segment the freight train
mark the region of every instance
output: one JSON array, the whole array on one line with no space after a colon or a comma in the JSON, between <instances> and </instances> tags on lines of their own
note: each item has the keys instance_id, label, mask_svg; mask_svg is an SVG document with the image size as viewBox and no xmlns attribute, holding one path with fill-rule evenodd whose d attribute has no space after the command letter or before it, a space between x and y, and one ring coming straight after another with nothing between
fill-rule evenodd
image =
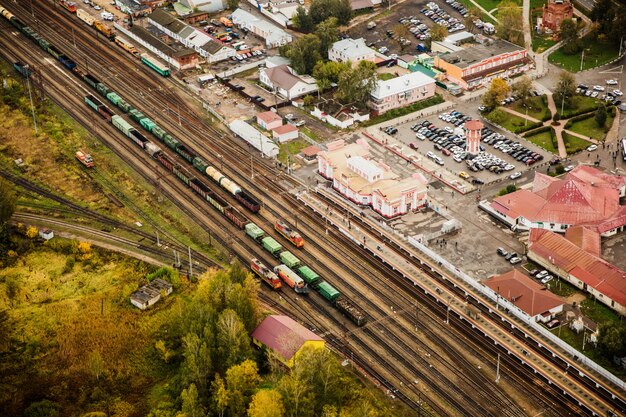
<instances>
[{"instance_id":1,"label":"freight train","mask_svg":"<svg viewBox=\"0 0 626 417\"><path fill-rule=\"evenodd\" d=\"M89 85L103 97L157 138L165 145L189 162L199 172L233 195L235 199L255 214L260 210L260 204L246 191L215 168L211 166L194 152L125 101L115 92L90 74L84 72L75 62L22 22L5 8L0 5L0 14L25 35L60 62L75 75ZM253 230L253 224L264 236L265 232L253 223L248 218L226 202L201 180L162 151L160 147L144 136L121 116L112 111L109 107L93 95L84 96L85 103L138 146L143 149L182 182L205 200L240 229ZM275 269L278 275L259 262L252 262L251 269L275 290L281 289L280 277L297 292L306 293L310 287L315 289L340 311L359 326L365 323L367 316L328 283L324 281L308 266L301 265L299 259L288 251L283 251L282 246L271 237L265 236L260 244L283 263ZM286 232L282 226L289 226L285 223L276 229L298 248L304 244L296 236Z\"/></svg>"}]
</instances>

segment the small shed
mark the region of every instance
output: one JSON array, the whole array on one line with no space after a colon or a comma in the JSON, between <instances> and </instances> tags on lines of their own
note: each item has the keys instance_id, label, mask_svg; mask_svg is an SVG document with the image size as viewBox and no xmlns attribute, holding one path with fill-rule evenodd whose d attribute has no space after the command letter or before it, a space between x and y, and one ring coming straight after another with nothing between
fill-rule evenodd
<instances>
[{"instance_id":1,"label":"small shed","mask_svg":"<svg viewBox=\"0 0 626 417\"><path fill-rule=\"evenodd\" d=\"M139 308L139 309L144 310L158 302L161 296L161 294L159 290L152 288L148 286L143 286L138 290L131 294L130 300L132 304Z\"/></svg>"},{"instance_id":2,"label":"small shed","mask_svg":"<svg viewBox=\"0 0 626 417\"><path fill-rule=\"evenodd\" d=\"M39 230L39 236L43 239L47 241L53 238L54 237L54 233L52 230L48 229L43 229Z\"/></svg>"},{"instance_id":3,"label":"small shed","mask_svg":"<svg viewBox=\"0 0 626 417\"><path fill-rule=\"evenodd\" d=\"M173 285L170 283L162 279L158 278L154 280L148 285L151 287L158 290L166 295L170 295L173 291Z\"/></svg>"},{"instance_id":4,"label":"small shed","mask_svg":"<svg viewBox=\"0 0 626 417\"><path fill-rule=\"evenodd\" d=\"M263 320L252 333L253 343L260 347L266 347L271 355L287 366L292 367L295 359L305 346L321 348L325 348L325 343L322 338L287 316L279 315L270 315Z\"/></svg>"},{"instance_id":5,"label":"small shed","mask_svg":"<svg viewBox=\"0 0 626 417\"><path fill-rule=\"evenodd\" d=\"M273 139L277 140L280 143L286 142L298 138L299 134L298 129L294 126L290 124L286 124L273 129Z\"/></svg>"},{"instance_id":6,"label":"small shed","mask_svg":"<svg viewBox=\"0 0 626 417\"><path fill-rule=\"evenodd\" d=\"M318 146L314 145L311 145L301 150L301 153L304 158L305 159L309 161L313 161L317 159L317 155L321 150Z\"/></svg>"}]
</instances>

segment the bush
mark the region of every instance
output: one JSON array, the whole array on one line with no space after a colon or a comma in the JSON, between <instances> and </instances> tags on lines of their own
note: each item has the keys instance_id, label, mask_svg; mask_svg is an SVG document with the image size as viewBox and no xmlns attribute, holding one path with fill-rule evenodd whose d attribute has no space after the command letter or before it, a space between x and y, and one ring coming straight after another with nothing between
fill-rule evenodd
<instances>
[{"instance_id":1,"label":"bush","mask_svg":"<svg viewBox=\"0 0 626 417\"><path fill-rule=\"evenodd\" d=\"M435 96L425 100L419 101L408 106L401 108L391 110L379 116L371 118L372 119L361 124L366 127L367 127L399 117L433 106L444 102L445 101L439 94L435 94Z\"/></svg>"},{"instance_id":2,"label":"bush","mask_svg":"<svg viewBox=\"0 0 626 417\"><path fill-rule=\"evenodd\" d=\"M499 191L498 195L501 196L517 191L517 187L513 184L509 184L504 188Z\"/></svg>"},{"instance_id":3,"label":"bush","mask_svg":"<svg viewBox=\"0 0 626 417\"><path fill-rule=\"evenodd\" d=\"M513 129L513 133L522 133L543 126L543 122L536 122L534 123L528 123L525 125L518 126Z\"/></svg>"},{"instance_id":4,"label":"bush","mask_svg":"<svg viewBox=\"0 0 626 417\"><path fill-rule=\"evenodd\" d=\"M555 168L556 173L557 175L561 175L561 174L565 173L565 168L562 164L558 164Z\"/></svg>"},{"instance_id":5,"label":"bush","mask_svg":"<svg viewBox=\"0 0 626 417\"><path fill-rule=\"evenodd\" d=\"M564 127L565 129L569 129L575 122L588 119L589 118L594 117L594 112L586 112L588 113L578 115L570 118L567 122Z\"/></svg>"},{"instance_id":6,"label":"bush","mask_svg":"<svg viewBox=\"0 0 626 417\"><path fill-rule=\"evenodd\" d=\"M549 131L553 129L549 126L541 126L541 127L531 130L524 132L523 137L527 137L531 136L548 131Z\"/></svg>"},{"instance_id":7,"label":"bush","mask_svg":"<svg viewBox=\"0 0 626 417\"><path fill-rule=\"evenodd\" d=\"M63 268L62 273L64 275L71 272L73 270L75 263L75 257L73 256L69 256L66 260L65 264Z\"/></svg>"},{"instance_id":8,"label":"bush","mask_svg":"<svg viewBox=\"0 0 626 417\"><path fill-rule=\"evenodd\" d=\"M561 118L561 115L559 113L555 113L557 114L554 114L553 118L552 118L554 122L558 122Z\"/></svg>"}]
</instances>

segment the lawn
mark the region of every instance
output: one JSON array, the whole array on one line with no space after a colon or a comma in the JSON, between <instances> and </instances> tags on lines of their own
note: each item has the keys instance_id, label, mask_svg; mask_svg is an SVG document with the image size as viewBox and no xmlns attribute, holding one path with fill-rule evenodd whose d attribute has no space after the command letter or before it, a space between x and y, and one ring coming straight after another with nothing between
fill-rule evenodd
<instances>
[{"instance_id":1,"label":"lawn","mask_svg":"<svg viewBox=\"0 0 626 417\"><path fill-rule=\"evenodd\" d=\"M486 114L486 118L496 124L500 125L501 127L514 133L519 133L523 131L525 126L531 129L534 122L527 119L509 113L501 109L497 108L487 115Z\"/></svg>"},{"instance_id":2,"label":"lawn","mask_svg":"<svg viewBox=\"0 0 626 417\"><path fill-rule=\"evenodd\" d=\"M579 291L574 286L563 280L553 280L552 282L548 283L548 287L551 292L561 297L568 297L574 294Z\"/></svg>"},{"instance_id":3,"label":"lawn","mask_svg":"<svg viewBox=\"0 0 626 417\"><path fill-rule=\"evenodd\" d=\"M381 73L377 74L377 76L378 79L384 81L390 80L396 78L396 77L394 74L390 73Z\"/></svg>"},{"instance_id":4,"label":"lawn","mask_svg":"<svg viewBox=\"0 0 626 417\"><path fill-rule=\"evenodd\" d=\"M581 308L581 312L592 320L599 324L600 324L612 321L619 321L620 319L617 313L602 303L589 298L581 302L580 306Z\"/></svg>"},{"instance_id":5,"label":"lawn","mask_svg":"<svg viewBox=\"0 0 626 417\"><path fill-rule=\"evenodd\" d=\"M575 115L593 111L597 108L599 102L596 98L589 97L582 95L576 95L573 99L571 108L564 107L561 115L563 120L571 117ZM561 103L555 103L559 112L561 108Z\"/></svg>"},{"instance_id":6,"label":"lawn","mask_svg":"<svg viewBox=\"0 0 626 417\"><path fill-rule=\"evenodd\" d=\"M582 39L582 45L584 49L584 58L582 70L586 70L600 66L616 58L619 52L619 47L606 42L595 41L589 36ZM581 59L582 51L572 55L565 54L563 48L559 48L547 57L549 62L565 69L571 72L577 72L581 70Z\"/></svg>"},{"instance_id":7,"label":"lawn","mask_svg":"<svg viewBox=\"0 0 626 417\"><path fill-rule=\"evenodd\" d=\"M480 0L476 2L480 4L488 11L489 11L498 6L493 6L493 3L494 4L498 5L499 1L489 0ZM491 23L495 25L497 23L485 13L484 14L481 10L481 21ZM471 1L467 0L459 0L459 2L463 4L467 9L476 7ZM490 7L489 6L485 7L484 3L491 3L493 7L488 8Z\"/></svg>"},{"instance_id":8,"label":"lawn","mask_svg":"<svg viewBox=\"0 0 626 417\"><path fill-rule=\"evenodd\" d=\"M580 138L569 134L563 130L562 134L564 143L566 147L567 154L572 154L577 152L583 150L588 147L592 143Z\"/></svg>"},{"instance_id":9,"label":"lawn","mask_svg":"<svg viewBox=\"0 0 626 417\"><path fill-rule=\"evenodd\" d=\"M545 95L537 97L532 97L527 100L525 105L521 100L515 101L510 108L520 113L526 114L529 116L539 120L544 120L544 116L547 120L550 118L551 114L545 101ZM526 112L528 108L528 114Z\"/></svg>"},{"instance_id":10,"label":"lawn","mask_svg":"<svg viewBox=\"0 0 626 417\"><path fill-rule=\"evenodd\" d=\"M310 145L308 141L299 138L285 143L280 144L279 151L278 160L284 163L287 163L288 156L290 155L290 160L292 164L295 160L295 156L303 149Z\"/></svg>"},{"instance_id":11,"label":"lawn","mask_svg":"<svg viewBox=\"0 0 626 417\"><path fill-rule=\"evenodd\" d=\"M603 140L606 136L605 127L599 127L596 122L593 116L586 119L574 122L568 130L590 137L597 140ZM605 126L608 128L612 125L613 119L614 118L609 115L608 114Z\"/></svg>"},{"instance_id":12,"label":"lawn","mask_svg":"<svg viewBox=\"0 0 626 417\"><path fill-rule=\"evenodd\" d=\"M558 42L551 39L551 35L542 34L538 34L535 30L531 30L532 40L532 47L534 52L540 53L544 51L552 46ZM531 29L534 28L537 18L542 16L542 11L540 7L542 6L543 2L539 2L538 0L531 0L531 8L532 12L530 25ZM539 3L534 6L532 2ZM536 7L540 8L537 10L532 10Z\"/></svg>"},{"instance_id":13,"label":"lawn","mask_svg":"<svg viewBox=\"0 0 626 417\"><path fill-rule=\"evenodd\" d=\"M552 139L554 134L552 130L543 132L530 136L525 136L525 139L546 150L552 153L557 153L558 151L557 147L556 138Z\"/></svg>"}]
</instances>

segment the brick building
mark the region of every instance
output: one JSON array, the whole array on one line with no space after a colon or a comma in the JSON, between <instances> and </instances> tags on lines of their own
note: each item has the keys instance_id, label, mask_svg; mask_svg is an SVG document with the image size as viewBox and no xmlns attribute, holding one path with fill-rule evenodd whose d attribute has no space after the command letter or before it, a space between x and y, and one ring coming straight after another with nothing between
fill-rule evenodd
<instances>
[{"instance_id":1,"label":"brick building","mask_svg":"<svg viewBox=\"0 0 626 417\"><path fill-rule=\"evenodd\" d=\"M542 23L542 29L544 30L548 29L554 32L559 32L561 24L565 19L572 19L573 15L573 4L568 0L548 0L548 3L543 6Z\"/></svg>"}]
</instances>

